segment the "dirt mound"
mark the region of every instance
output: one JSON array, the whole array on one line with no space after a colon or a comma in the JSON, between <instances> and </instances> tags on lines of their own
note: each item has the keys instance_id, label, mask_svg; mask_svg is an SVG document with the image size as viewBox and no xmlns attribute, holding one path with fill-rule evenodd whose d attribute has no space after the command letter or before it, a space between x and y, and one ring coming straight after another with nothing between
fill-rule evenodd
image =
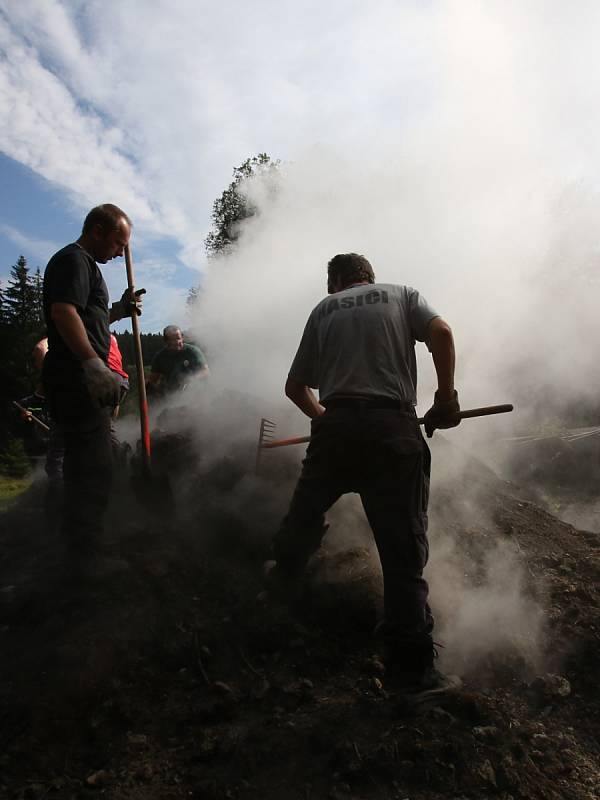
<instances>
[{"instance_id":1,"label":"dirt mound","mask_svg":"<svg viewBox=\"0 0 600 800\"><path fill-rule=\"evenodd\" d=\"M200 461L186 480L170 465L178 512L168 520L135 507L125 485L116 494L105 544L107 556L83 581L66 572L59 542L43 529L40 485L2 515L0 578L1 695L2 699L0 798L107 798L118 800L189 798L341 799L526 798L598 798L598 537L562 523L478 463L438 439L432 492L430 578L442 668L462 674L462 689L410 705L385 674L371 633L382 603L378 562L363 518L351 497L334 510L324 550L313 560L302 599L291 610L258 602L261 563L268 553L268 541L288 501L298 463L290 453L264 460L260 477L253 474L253 453L242 449L217 462Z\"/></svg>"}]
</instances>

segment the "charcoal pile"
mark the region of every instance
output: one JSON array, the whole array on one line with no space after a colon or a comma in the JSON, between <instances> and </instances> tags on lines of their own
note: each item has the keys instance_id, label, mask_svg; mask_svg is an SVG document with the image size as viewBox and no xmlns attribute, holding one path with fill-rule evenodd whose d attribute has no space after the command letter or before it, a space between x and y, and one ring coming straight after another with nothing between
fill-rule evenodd
<instances>
[{"instance_id":1,"label":"charcoal pile","mask_svg":"<svg viewBox=\"0 0 600 800\"><path fill-rule=\"evenodd\" d=\"M0 516L2 553L0 561L1 716L0 797L15 800L106 798L113 800L247 799L275 800L498 799L589 800L599 797L598 616L598 534L575 529L534 503L526 494L438 437L432 486L430 585L442 670L462 676L460 689L410 704L388 678L372 635L382 598L378 559L356 498L346 498L330 514L331 531L310 566L302 601L289 608L261 600L261 566L272 534L291 494L299 453L280 452L267 458L256 476L251 448L241 445L218 458L201 457L178 472L176 461L167 462L177 511L167 516L143 510L124 484L118 488L104 545L111 562L123 565L89 577L85 585L67 579L61 567L61 542L43 528L41 481Z\"/></svg>"}]
</instances>

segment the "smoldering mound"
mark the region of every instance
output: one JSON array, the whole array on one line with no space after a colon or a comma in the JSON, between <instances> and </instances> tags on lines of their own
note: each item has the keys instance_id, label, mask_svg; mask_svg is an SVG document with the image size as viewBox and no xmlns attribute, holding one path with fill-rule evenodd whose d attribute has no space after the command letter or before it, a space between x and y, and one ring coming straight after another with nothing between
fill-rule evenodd
<instances>
[{"instance_id":1,"label":"smoldering mound","mask_svg":"<svg viewBox=\"0 0 600 800\"><path fill-rule=\"evenodd\" d=\"M256 602L261 589L260 566L293 490L303 448L265 451L256 474L257 410L247 398L231 400L238 426L195 426L206 435L185 439L184 458L180 431L163 430L155 467L160 477L162 457L176 500L175 512L165 518L132 498L126 475L116 486L104 545L108 553L126 563L127 570L77 587L60 576L60 542L43 531L40 485L2 515L1 610L5 658L0 666L8 765L3 781L17 793L34 772L48 788L59 774L69 787L103 767L113 776L118 796L167 797L174 763L185 791L199 780L192 766L202 747L202 775L222 788L251 784L245 796L288 797L290 782L309 774L317 786L329 780L336 748L350 730L367 732L357 746L361 755L345 781L360 781L367 763L381 765L380 781L402 780L395 757L385 746L392 734L389 713L401 716L378 665L371 629L381 609L381 580L377 556L358 498L349 495L331 510L328 537L310 565L303 601L292 609ZM500 764L516 733L510 733L515 717L524 728L538 722L540 708L553 707L545 730L551 741L581 717L595 690L591 676L597 671L593 609L597 604L597 564L591 539L548 514L444 436L435 435L430 517L431 557L427 571L443 668L461 673L466 688L437 714L420 719L418 727L434 754L447 746L447 720L452 716L457 756L471 764L473 725L494 726L506 732L486 749L487 758ZM515 785L539 786L551 798L557 773L544 774L512 756ZM452 786L486 788L485 772L465 767ZM593 722L590 718L572 750L581 771ZM553 691L547 672L560 672L573 692L568 702ZM427 796L427 779L416 769L406 785L417 799ZM286 772L276 777L265 766L275 752Z\"/></svg>"}]
</instances>

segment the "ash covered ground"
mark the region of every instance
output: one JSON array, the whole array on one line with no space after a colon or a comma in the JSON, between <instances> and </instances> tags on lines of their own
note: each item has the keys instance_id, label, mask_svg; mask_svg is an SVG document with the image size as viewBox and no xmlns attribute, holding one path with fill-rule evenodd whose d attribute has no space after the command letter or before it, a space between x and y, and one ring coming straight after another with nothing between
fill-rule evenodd
<instances>
[{"instance_id":1,"label":"ash covered ground","mask_svg":"<svg viewBox=\"0 0 600 800\"><path fill-rule=\"evenodd\" d=\"M347 497L330 513L331 531L311 565L304 596L292 610L260 603L260 569L271 537L293 489L301 451L287 449L263 454L259 475L254 472L255 439L230 440L222 451L193 437L168 434L155 440L155 486L141 487L143 506L132 495L127 474L117 484L104 544L107 553L125 563L125 570L78 586L60 576L61 543L43 529L41 480L2 515L0 576L1 706L0 797L20 799L105 797L113 800L231 798L364 800L458 798L530 798L588 800L599 797L598 616L598 533L574 529L457 447L451 434L435 437L430 520L431 558L427 573L440 646L440 668L463 677L461 690L409 705L388 681L371 634L381 606L380 568L357 498ZM158 474L168 474L176 503L175 511L165 509Z\"/></svg>"}]
</instances>

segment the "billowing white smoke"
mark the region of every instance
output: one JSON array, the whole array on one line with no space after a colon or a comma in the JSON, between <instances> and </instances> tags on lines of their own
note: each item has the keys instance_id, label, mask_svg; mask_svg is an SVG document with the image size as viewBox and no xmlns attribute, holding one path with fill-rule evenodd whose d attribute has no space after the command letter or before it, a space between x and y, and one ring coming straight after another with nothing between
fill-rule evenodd
<instances>
[{"instance_id":1,"label":"billowing white smoke","mask_svg":"<svg viewBox=\"0 0 600 800\"><path fill-rule=\"evenodd\" d=\"M369 257L379 281L409 284L417 288L453 327L457 349L457 384L463 407L512 402L518 407L512 416L467 422L447 436L478 451L486 439L498 439L522 431L563 406L587 402L595 389L600 340L597 334L597 222L600 203L596 187L585 182L598 160L597 140L588 133L598 122L597 103L591 117L584 113L590 92L569 66L559 74L552 53L553 43L565 47L562 25L571 23L557 5L522 15L516 6L486 16L479 4L441 4L453 16L450 36L442 13L430 33L437 49L419 104L397 109L401 122L385 129L358 124L352 131L340 130L340 149L329 143L296 151L281 168L275 192L260 176L244 187L260 213L243 223L236 251L209 264L193 321L200 340L211 355L211 392L227 388L253 395L270 407L279 402L278 433L308 433L308 422L282 398L283 385L310 309L326 294L326 262L336 253L354 251ZM527 607L513 555L497 549L481 590L466 592L450 574L445 585L449 597L463 596L452 626L458 637L471 631L486 650L501 617L508 629ZM429 406L435 375L426 348L418 344L420 413ZM436 466L438 473L453 472L453 464L442 459ZM586 31L577 28L581 46L588 45ZM535 642L539 628L537 616L532 622Z\"/></svg>"},{"instance_id":2,"label":"billowing white smoke","mask_svg":"<svg viewBox=\"0 0 600 800\"><path fill-rule=\"evenodd\" d=\"M369 156L356 165L322 149L304 153L297 162L283 166L275 194L257 178L245 188L261 212L243 224L239 245L230 256L212 262L204 279L194 324L211 357L214 384L269 398L279 397L309 311L326 293L326 263L336 252L363 252L372 262L378 280L416 286L453 327L457 348L457 384L464 407L513 401L523 410L544 401L554 408L562 397L589 396L590 377L598 358L598 338L590 336L597 316L593 292L595 261L593 229L589 222L599 205L597 196L583 189L552 187L540 172L523 175L520 162L512 172L509 164L490 186L489 171L446 163L438 153L415 169L410 148L404 162L398 154L379 152L383 166ZM426 411L433 387L433 370L425 347L417 344L421 374L420 409ZM506 418L479 424L480 429L509 433L510 421ZM477 422L464 427L475 430Z\"/></svg>"}]
</instances>

